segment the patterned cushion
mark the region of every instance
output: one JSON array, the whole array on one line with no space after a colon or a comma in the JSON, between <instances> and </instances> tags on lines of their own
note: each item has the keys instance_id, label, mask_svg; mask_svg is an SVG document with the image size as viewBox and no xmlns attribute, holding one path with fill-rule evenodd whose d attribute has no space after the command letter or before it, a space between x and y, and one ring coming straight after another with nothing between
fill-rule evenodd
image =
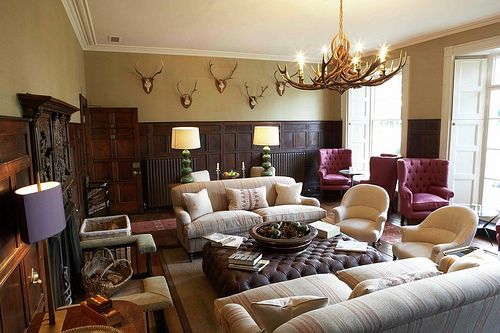
<instances>
[{"instance_id":1,"label":"patterned cushion","mask_svg":"<svg viewBox=\"0 0 500 333\"><path fill-rule=\"evenodd\" d=\"M442 274L442 272L436 271L423 271L421 272L415 272L402 274L397 276L382 278L371 279L365 280L359 283L354 289L349 297L351 299L368 294L391 287L399 285L406 283L415 281L430 277L436 276Z\"/></svg>"},{"instance_id":2,"label":"patterned cushion","mask_svg":"<svg viewBox=\"0 0 500 333\"><path fill-rule=\"evenodd\" d=\"M258 215L262 216L264 222L289 221L295 221L308 222L320 220L326 217L326 211L320 207L300 205L279 205L281 206L276 206L258 209L257 209L252 212L259 214Z\"/></svg>"},{"instance_id":3,"label":"patterned cushion","mask_svg":"<svg viewBox=\"0 0 500 333\"><path fill-rule=\"evenodd\" d=\"M338 278L346 283L353 289L361 282L370 279L397 276L402 274L420 271L438 271L435 263L429 259L425 258L410 258L406 259L400 260L355 267L339 271L336 273Z\"/></svg>"},{"instance_id":4,"label":"patterned cushion","mask_svg":"<svg viewBox=\"0 0 500 333\"><path fill-rule=\"evenodd\" d=\"M229 202L229 210L252 210L260 208L269 207L266 198L266 186L262 186L257 188L243 189L237 189L227 188L226 192Z\"/></svg>"},{"instance_id":5,"label":"patterned cushion","mask_svg":"<svg viewBox=\"0 0 500 333\"><path fill-rule=\"evenodd\" d=\"M257 214L247 211L220 211L205 215L184 226L185 232L189 238L201 237L213 232L219 232L232 235L243 232L248 232L249 229L255 225L262 222L262 218Z\"/></svg>"}]
</instances>

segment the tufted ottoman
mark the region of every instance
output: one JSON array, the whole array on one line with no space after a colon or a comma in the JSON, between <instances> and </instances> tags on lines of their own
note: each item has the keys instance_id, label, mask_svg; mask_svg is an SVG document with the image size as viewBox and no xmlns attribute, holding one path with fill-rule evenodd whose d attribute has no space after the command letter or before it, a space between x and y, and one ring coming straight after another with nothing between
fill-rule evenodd
<instances>
[{"instance_id":1,"label":"tufted ottoman","mask_svg":"<svg viewBox=\"0 0 500 333\"><path fill-rule=\"evenodd\" d=\"M339 237L327 239L315 238L306 250L296 254L276 254L267 252L256 244L253 239L247 240L240 246L239 250L249 251L250 250L263 252L263 259L267 259L271 262L260 272L247 271L227 268L227 258L236 250L212 246L208 243L204 245L202 266L205 274L220 298L261 286L314 274L331 273L347 268L379 262L391 260L391 258L383 255L374 248L368 247L367 253L343 252L334 252L334 249ZM349 236L341 235L342 239L349 240Z\"/></svg>"}]
</instances>

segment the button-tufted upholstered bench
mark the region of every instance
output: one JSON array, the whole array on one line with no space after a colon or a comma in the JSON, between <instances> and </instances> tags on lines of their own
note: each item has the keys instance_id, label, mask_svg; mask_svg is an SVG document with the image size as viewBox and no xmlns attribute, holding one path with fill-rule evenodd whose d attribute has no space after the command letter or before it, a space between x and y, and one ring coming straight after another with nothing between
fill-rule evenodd
<instances>
[{"instance_id":1,"label":"button-tufted upholstered bench","mask_svg":"<svg viewBox=\"0 0 500 333\"><path fill-rule=\"evenodd\" d=\"M374 248L368 247L367 253L343 252L333 251L339 238L326 239L315 238L307 249L297 254L279 254L267 253L251 239L245 241L238 249L245 251L263 251L263 258L271 261L261 272L247 271L227 268L227 258L236 250L227 248L213 247L208 243L204 245L202 266L205 274L217 293L219 297L227 296L247 290L272 283L290 280L304 276L325 273L334 273L339 270L352 267L390 260L391 258L384 256ZM342 235L344 240L353 239Z\"/></svg>"}]
</instances>

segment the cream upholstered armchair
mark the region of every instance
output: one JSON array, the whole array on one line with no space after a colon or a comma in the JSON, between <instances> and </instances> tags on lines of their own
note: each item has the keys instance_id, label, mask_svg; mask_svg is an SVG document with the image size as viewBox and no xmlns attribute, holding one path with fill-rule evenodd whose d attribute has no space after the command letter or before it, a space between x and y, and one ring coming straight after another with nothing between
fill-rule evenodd
<instances>
[{"instance_id":1,"label":"cream upholstered armchair","mask_svg":"<svg viewBox=\"0 0 500 333\"><path fill-rule=\"evenodd\" d=\"M416 226L406 226L402 227L402 242L393 244L392 248L394 257L400 259L414 257L427 257L437 263L443 256L443 251L461 247L469 246L476 232L478 221L478 217L476 213L469 208L461 206L447 206L438 209L431 213L423 222Z\"/></svg>"},{"instance_id":2,"label":"cream upholstered armchair","mask_svg":"<svg viewBox=\"0 0 500 333\"><path fill-rule=\"evenodd\" d=\"M341 205L332 210L334 217L334 223L339 226L342 232L360 241L375 243L380 239L387 219L387 215L389 204L389 197L386 191L380 186L368 184L359 184L349 189L342 198Z\"/></svg>"}]
</instances>

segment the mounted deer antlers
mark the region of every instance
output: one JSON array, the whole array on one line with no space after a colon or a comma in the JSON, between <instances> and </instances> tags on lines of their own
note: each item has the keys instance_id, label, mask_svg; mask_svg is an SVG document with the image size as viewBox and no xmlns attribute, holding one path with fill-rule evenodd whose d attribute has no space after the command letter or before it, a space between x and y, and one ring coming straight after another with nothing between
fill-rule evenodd
<instances>
[{"instance_id":1,"label":"mounted deer antlers","mask_svg":"<svg viewBox=\"0 0 500 333\"><path fill-rule=\"evenodd\" d=\"M156 73L149 77L146 77L138 70L137 65L139 61L136 62L135 67L135 71L138 75L142 82L142 84L144 91L148 94L152 91L153 87L153 82L155 77L162 72L164 66L163 61L162 59L161 61L161 66L160 70L156 72Z\"/></svg>"},{"instance_id":2,"label":"mounted deer antlers","mask_svg":"<svg viewBox=\"0 0 500 333\"><path fill-rule=\"evenodd\" d=\"M249 86L248 88L247 82L245 82L245 86L248 98L249 98L249 107L250 105L251 109L255 109L254 108L258 102L257 101L258 98L263 97L264 97L263 95L265 91L268 87L268 85L267 85L264 87L260 86L261 91L260 95L256 96L254 95L250 95L249 91L248 90Z\"/></svg>"},{"instance_id":3,"label":"mounted deer antlers","mask_svg":"<svg viewBox=\"0 0 500 333\"><path fill-rule=\"evenodd\" d=\"M214 75L212 71L212 67L213 65L211 61L209 61L209 71L211 75L214 79L215 81L215 85L219 93L223 93L225 89L227 86L227 81L231 79L236 69L237 69L238 64L236 61L234 67L228 75L223 78L219 79Z\"/></svg>"},{"instance_id":4,"label":"mounted deer antlers","mask_svg":"<svg viewBox=\"0 0 500 333\"><path fill-rule=\"evenodd\" d=\"M192 96L195 91L197 91L196 86L197 88L197 82L196 80L193 89L190 93L183 93L180 91L179 84L183 81L179 81L177 84L177 91L179 92L181 103L182 106L187 109L188 108L191 106L193 99L192 101Z\"/></svg>"},{"instance_id":5,"label":"mounted deer antlers","mask_svg":"<svg viewBox=\"0 0 500 333\"><path fill-rule=\"evenodd\" d=\"M279 71L275 71L274 74L276 89L277 92L279 96L282 96L285 92L285 90L287 86L287 82L286 82L282 80L278 80L276 76L276 73Z\"/></svg>"}]
</instances>

